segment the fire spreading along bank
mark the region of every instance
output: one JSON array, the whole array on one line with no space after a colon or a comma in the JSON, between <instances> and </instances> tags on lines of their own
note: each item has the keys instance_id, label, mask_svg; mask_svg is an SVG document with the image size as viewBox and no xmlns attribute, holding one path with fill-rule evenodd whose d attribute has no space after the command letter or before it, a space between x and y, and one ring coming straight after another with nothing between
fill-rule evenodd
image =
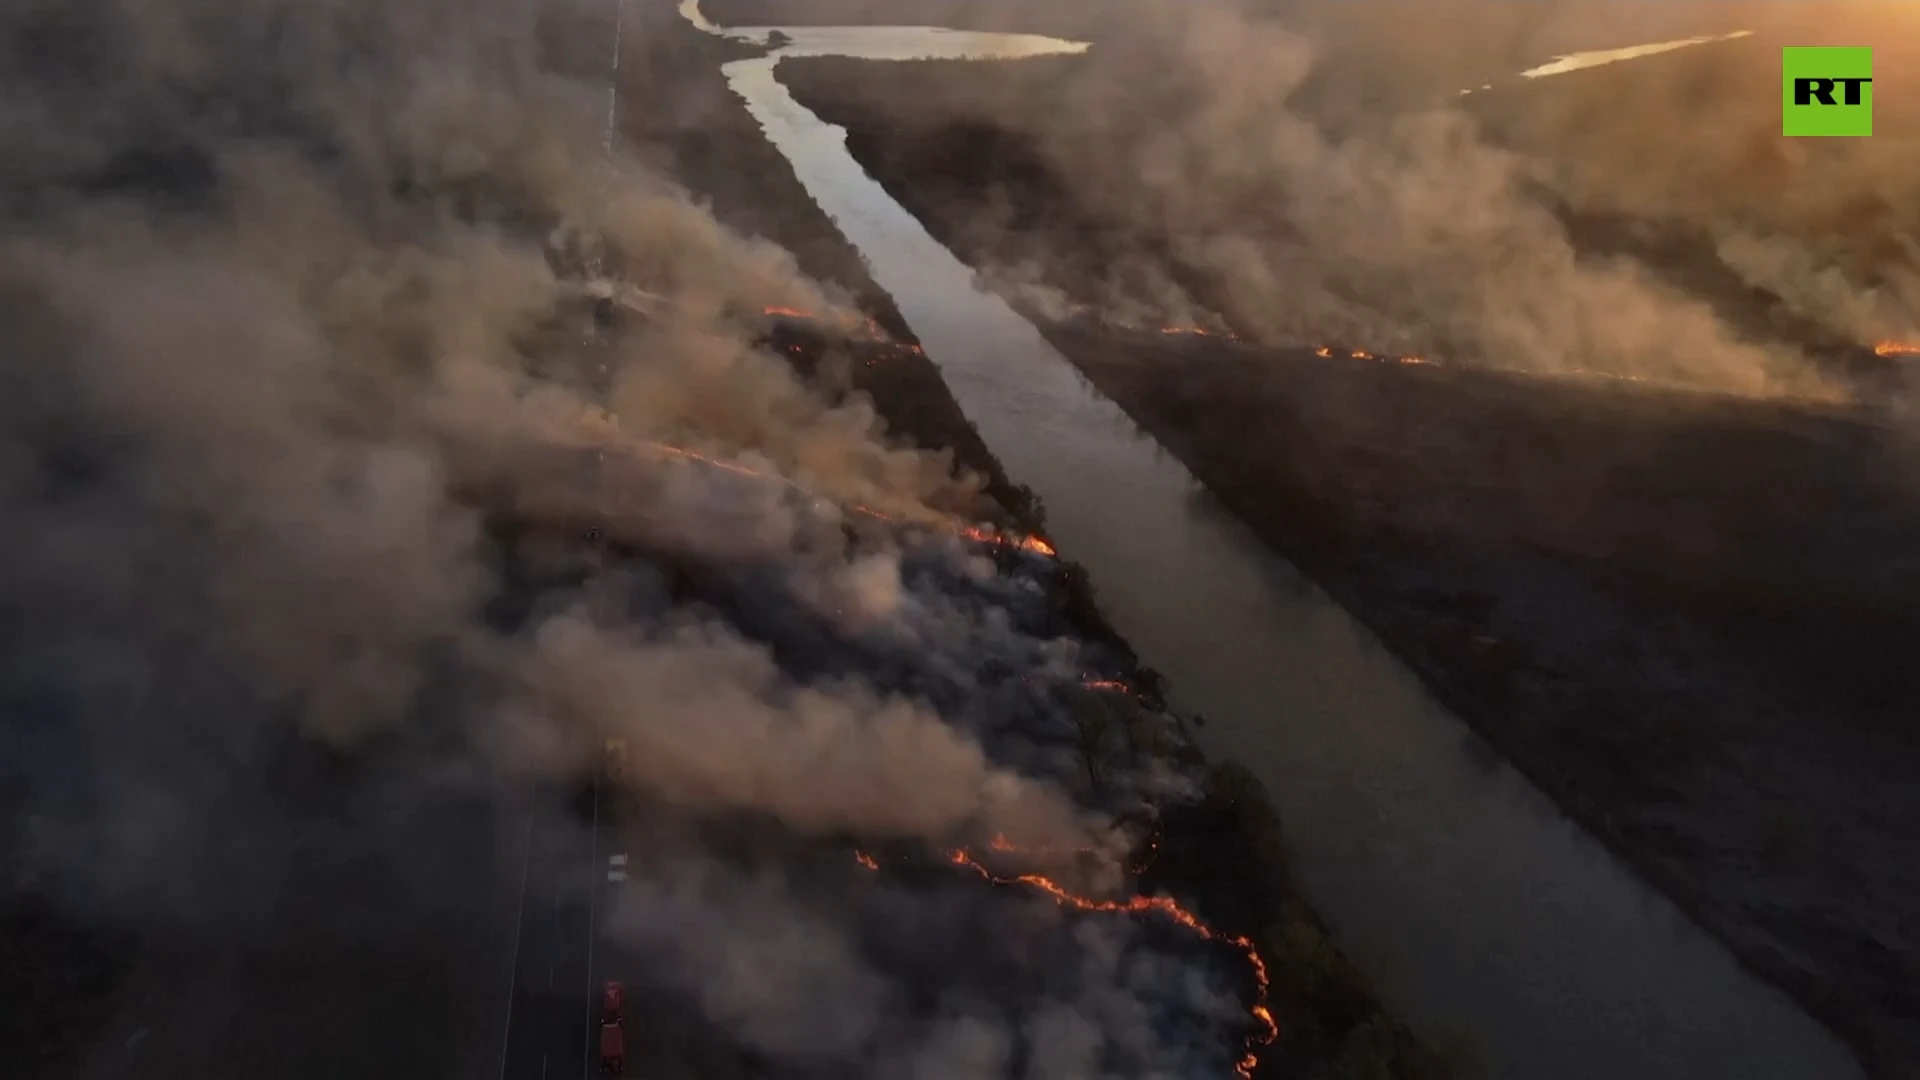
<instances>
[{"instance_id":1,"label":"fire spreading along bank","mask_svg":"<svg viewBox=\"0 0 1920 1080\"><path fill-rule=\"evenodd\" d=\"M1243 1056L1235 1063L1234 1074L1243 1080L1251 1078L1259 1062L1259 1053L1277 1039L1280 1030L1268 1004L1270 980L1266 965L1254 943L1246 937L1221 933L1171 897L1137 895L1123 899L1102 899L1078 894L1040 873L999 874L974 853L964 848L953 848L944 853L948 863L998 887L1025 889L1047 898L1063 909L1079 912L1161 919L1205 941L1228 945L1242 954L1255 983L1255 996L1247 1011L1255 1026ZM1022 850L1009 843L1004 836L996 835L989 846L993 852L1030 859L1067 854L1094 854L1094 848L1064 852L1049 849ZM882 867L879 859L864 850L853 853L859 866L876 873ZM1157 841L1148 841L1147 854L1130 868L1135 875L1143 871L1157 849Z\"/></svg>"},{"instance_id":2,"label":"fire spreading along bank","mask_svg":"<svg viewBox=\"0 0 1920 1080\"><path fill-rule=\"evenodd\" d=\"M1328 359L1347 359L1414 366L1444 366L1433 360L1416 355L1379 354L1365 350L1320 344L1312 349L1315 356ZM1545 373L1495 368L1517 374L1550 374L1568 377L1612 380L1624 382L1651 383L1659 381L1644 376L1584 369L1567 369L1559 372ZM1873 345L1874 354L1882 358L1920 357L1920 339L1885 339ZM1231 332L1184 326L1160 327L1160 334L1167 336L1193 336L1238 343L1244 340Z\"/></svg>"}]
</instances>

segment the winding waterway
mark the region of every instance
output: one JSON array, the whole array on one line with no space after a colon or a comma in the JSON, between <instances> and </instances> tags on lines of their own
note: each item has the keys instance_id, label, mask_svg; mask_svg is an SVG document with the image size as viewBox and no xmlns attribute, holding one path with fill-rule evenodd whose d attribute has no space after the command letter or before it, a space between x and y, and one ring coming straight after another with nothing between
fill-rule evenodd
<instances>
[{"instance_id":1,"label":"winding waterway","mask_svg":"<svg viewBox=\"0 0 1920 1080\"><path fill-rule=\"evenodd\" d=\"M1350 616L1211 501L1184 467L1156 445L999 298L975 287L974 275L862 170L845 148L845 133L799 105L774 75L781 56L996 58L1084 50L1082 43L921 27L779 27L789 42L771 56L725 64L726 77L816 201L861 252L1008 473L1043 497L1051 538L1090 572L1103 608L1147 664L1169 676L1174 706L1209 718L1196 735L1211 758L1242 762L1266 784L1287 823L1303 890L1397 1014L1430 1040L1464 1033L1489 1078L1511 1080L1840 1080L1862 1074L1845 1048L1777 991L1738 968L1731 956L1573 824L1451 715ZM680 11L704 31L763 42L776 27L714 28L688 0Z\"/></svg>"}]
</instances>

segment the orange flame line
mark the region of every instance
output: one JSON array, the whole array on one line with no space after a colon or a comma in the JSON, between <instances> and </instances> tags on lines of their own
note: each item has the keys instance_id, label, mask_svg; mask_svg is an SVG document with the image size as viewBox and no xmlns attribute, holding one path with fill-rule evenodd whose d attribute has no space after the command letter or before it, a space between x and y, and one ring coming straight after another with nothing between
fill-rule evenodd
<instances>
[{"instance_id":1,"label":"orange flame line","mask_svg":"<svg viewBox=\"0 0 1920 1080\"><path fill-rule=\"evenodd\" d=\"M1348 358L1358 360L1397 363L1403 365L1441 366L1434 361L1417 355L1390 356L1372 353L1366 350L1339 348L1324 345L1315 347L1314 354L1322 358ZM1531 372L1520 369L1495 367L1487 369L1515 374L1593 378L1627 382L1653 382L1647 376L1574 368L1553 372ZM1881 355L1920 354L1920 345L1910 345L1897 342L1884 342L1875 349Z\"/></svg>"},{"instance_id":2,"label":"orange flame line","mask_svg":"<svg viewBox=\"0 0 1920 1080\"><path fill-rule=\"evenodd\" d=\"M1093 691L1114 691L1129 694L1136 694L1135 689L1127 682L1117 679L1094 678L1090 677L1083 677L1077 685L1083 689ZM1039 681L1034 675L1024 675L1022 680L1030 683Z\"/></svg>"},{"instance_id":3,"label":"orange flame line","mask_svg":"<svg viewBox=\"0 0 1920 1080\"><path fill-rule=\"evenodd\" d=\"M1920 342L1911 342L1895 340L1884 340L1875 345L1876 354L1883 357L1908 356L1920 356Z\"/></svg>"},{"instance_id":4,"label":"orange flame line","mask_svg":"<svg viewBox=\"0 0 1920 1080\"><path fill-rule=\"evenodd\" d=\"M1382 355L1359 349L1343 349L1337 350L1331 346L1321 345L1314 348L1315 355L1324 358L1332 358L1343 353L1349 359L1399 363L1403 365L1430 365L1434 362L1418 355Z\"/></svg>"},{"instance_id":5,"label":"orange flame line","mask_svg":"<svg viewBox=\"0 0 1920 1080\"><path fill-rule=\"evenodd\" d=\"M998 546L1011 547L1049 557L1057 556L1057 550L1046 540L1037 536L1022 536L997 530L982 526L968 526L961 529L961 534L969 539Z\"/></svg>"},{"instance_id":6,"label":"orange flame line","mask_svg":"<svg viewBox=\"0 0 1920 1080\"><path fill-rule=\"evenodd\" d=\"M1044 876L1029 873L1010 877L996 876L965 849L952 849L947 856L950 864L970 870L994 885L1025 885L1044 893L1062 907L1078 911L1135 915L1160 915L1206 941L1228 943L1244 953L1256 980L1255 1002L1249 1009L1250 1015L1260 1023L1260 1030L1249 1042L1248 1052L1235 1066L1236 1076L1249 1080L1258 1062L1258 1050L1274 1042L1280 1031L1267 1003L1270 981L1266 965L1252 941L1244 936L1229 936L1216 931L1176 901L1166 897L1135 896L1125 901L1102 901L1075 895ZM855 852L857 863L870 870L878 870L877 861L865 852ZM1004 836L995 836L994 850L1017 850L1006 844Z\"/></svg>"},{"instance_id":7,"label":"orange flame line","mask_svg":"<svg viewBox=\"0 0 1920 1080\"><path fill-rule=\"evenodd\" d=\"M1269 981L1267 969L1255 946L1247 937L1222 935L1170 897L1135 896L1125 901L1103 901L1082 897L1069 892L1046 877L1036 874L1023 874L1008 878L995 875L962 848L948 852L949 861L954 865L972 870L984 879L999 885L1023 884L1043 892L1061 906L1080 911L1131 914L1158 914L1208 941L1224 942L1239 948L1246 956L1255 976L1257 986L1256 1001L1249 1011L1261 1025L1261 1033L1255 1037L1248 1054L1235 1069L1243 1077L1250 1076L1257 1059L1254 1049L1271 1043L1278 1036L1278 1026L1266 1004Z\"/></svg>"}]
</instances>

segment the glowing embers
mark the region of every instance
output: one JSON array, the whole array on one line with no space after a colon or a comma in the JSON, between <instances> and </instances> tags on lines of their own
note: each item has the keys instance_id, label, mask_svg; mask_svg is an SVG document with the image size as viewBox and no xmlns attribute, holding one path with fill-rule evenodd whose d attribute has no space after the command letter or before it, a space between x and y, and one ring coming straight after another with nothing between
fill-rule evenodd
<instances>
[{"instance_id":1,"label":"glowing embers","mask_svg":"<svg viewBox=\"0 0 1920 1080\"><path fill-rule=\"evenodd\" d=\"M1876 344L1874 350L1877 355L1888 358L1920 356L1920 340L1909 341L1897 340L1885 340Z\"/></svg>"},{"instance_id":2,"label":"glowing embers","mask_svg":"<svg viewBox=\"0 0 1920 1080\"><path fill-rule=\"evenodd\" d=\"M1025 535L984 526L966 526L960 529L960 535L970 540L998 547L1008 548L1049 558L1057 556L1057 550L1045 539L1036 535Z\"/></svg>"},{"instance_id":3,"label":"glowing embers","mask_svg":"<svg viewBox=\"0 0 1920 1080\"><path fill-rule=\"evenodd\" d=\"M993 547L1051 558L1057 556L1057 551L1048 541L1038 535L1024 534L987 525L949 524L961 538ZM895 525L909 524L885 513L863 505L856 504L850 508L854 512L877 521Z\"/></svg>"},{"instance_id":4,"label":"glowing embers","mask_svg":"<svg viewBox=\"0 0 1920 1080\"><path fill-rule=\"evenodd\" d=\"M1230 331L1220 330L1212 330L1196 327L1183 327L1169 326L1160 328L1160 334L1168 336L1197 336L1213 338L1229 341L1238 342L1243 340Z\"/></svg>"},{"instance_id":5,"label":"glowing embers","mask_svg":"<svg viewBox=\"0 0 1920 1080\"><path fill-rule=\"evenodd\" d=\"M1118 693L1133 697L1141 696L1139 691L1131 684L1120 679L1098 677L1091 675L1082 675L1076 684L1080 689L1092 692ZM1027 683L1036 683L1040 681L1035 675L1021 676Z\"/></svg>"},{"instance_id":6,"label":"glowing embers","mask_svg":"<svg viewBox=\"0 0 1920 1080\"><path fill-rule=\"evenodd\" d=\"M1491 365L1473 367L1478 370L1510 376L1549 379L1580 379L1667 386L1673 389L1699 389L1683 383L1662 382L1645 376L1578 368L1539 371ZM1312 350L1317 357L1332 359L1346 359L1376 363L1463 370L1461 366L1444 365L1437 361L1416 355L1381 355L1364 350L1322 345Z\"/></svg>"},{"instance_id":7,"label":"glowing embers","mask_svg":"<svg viewBox=\"0 0 1920 1080\"><path fill-rule=\"evenodd\" d=\"M1225 935L1213 929L1178 902L1168 897L1135 896L1122 901L1100 900L1074 894L1043 875L1029 873L1009 877L994 874L965 849L954 849L947 854L952 865L970 870L983 879L999 886L1025 886L1046 895L1059 905L1075 911L1161 917L1205 940L1231 945L1245 956L1256 983L1255 1003L1248 1010L1260 1027L1249 1041L1248 1053L1236 1064L1236 1074L1250 1078L1257 1063L1258 1050L1273 1042L1278 1034L1278 1027L1267 1004L1269 979L1265 964L1253 943L1245 937Z\"/></svg>"},{"instance_id":8,"label":"glowing embers","mask_svg":"<svg viewBox=\"0 0 1920 1080\"><path fill-rule=\"evenodd\" d=\"M1433 361L1415 355L1385 356L1362 350L1337 349L1331 346L1322 345L1314 349L1315 355L1324 358L1341 358L1408 365L1423 365L1436 366Z\"/></svg>"},{"instance_id":9,"label":"glowing embers","mask_svg":"<svg viewBox=\"0 0 1920 1080\"><path fill-rule=\"evenodd\" d=\"M958 848L946 851L946 860L953 866L968 871L996 886L1027 889L1047 897L1060 907L1074 911L1162 919L1204 940L1228 945L1243 954L1255 982L1254 1003L1248 1008L1257 1028L1248 1041L1247 1053L1235 1064L1236 1076L1249 1079L1258 1063L1258 1053L1278 1037L1278 1026L1268 1005L1269 972L1251 939L1218 932L1174 899L1161 896L1135 896L1122 900L1104 900L1075 894L1052 879L1034 872L1008 876L994 873L969 850ZM1030 857L1047 854L1051 849L1021 850L997 835L990 846L994 852ZM871 871L880 870L879 860L865 851L854 852L857 864ZM1148 851L1158 851L1156 838Z\"/></svg>"}]
</instances>

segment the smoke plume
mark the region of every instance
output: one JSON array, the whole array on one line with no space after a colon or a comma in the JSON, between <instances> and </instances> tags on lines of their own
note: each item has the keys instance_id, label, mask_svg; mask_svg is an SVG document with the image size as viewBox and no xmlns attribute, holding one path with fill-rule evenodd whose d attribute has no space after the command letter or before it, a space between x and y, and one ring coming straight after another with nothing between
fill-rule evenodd
<instances>
[{"instance_id":1,"label":"smoke plume","mask_svg":"<svg viewBox=\"0 0 1920 1080\"><path fill-rule=\"evenodd\" d=\"M1070 681L1076 655L1006 612L1036 603L1032 587L998 582L951 540L909 547L874 520L933 526L978 506L978 485L936 456L893 443L864 399L828 400L752 340L751 319L769 305L842 310L779 249L729 233L674 185L602 150L608 7L594 3L31 0L0 15L1 236L0 551L0 681L9 882L84 923L130 930L153 956L190 956L169 976L209 990L186 1062L223 1060L276 992L327 993L316 977L244 982L245 956L360 957L354 980L401 986L395 956L442 936L464 965L497 928L458 929L491 888L486 815L514 809L527 781L566 786L596 767L605 739L628 744L632 793L672 820L758 815L791 837L843 834L935 845L1000 834L1032 845L1082 846L1102 819L1075 790L1075 766L1030 734L996 747L1011 710L1070 726L1041 688L973 674L986 654ZM978 1036L960 1004L906 1021L895 1014L915 974L875 968L850 953L845 911L805 909L778 864L697 921L675 903L734 871L698 843L645 878L666 899L621 912L619 934L684 950L686 993L729 1038L778 1056L833 1052L933 1065ZM573 297L592 277L617 276L658 310L609 342ZM411 1007L450 993L429 970ZM1151 986L1102 990L1140 1005ZM750 1003L788 1010L775 1028ZM859 507L868 540L842 528ZM749 972L733 941L754 940ZM543 521L564 536L541 550ZM327 1042L353 1043L351 1020Z\"/></svg>"},{"instance_id":2,"label":"smoke plume","mask_svg":"<svg viewBox=\"0 0 1920 1080\"><path fill-rule=\"evenodd\" d=\"M1513 3L1502 0L1260 0L1054 4L1043 22L1023 21L1010 5L843 3L833 13L1083 34L1097 43L1086 57L1009 62L994 79L884 73L908 123L984 121L1029 139L1039 159L1098 228L1136 236L1132 248L1115 240L1090 267L1066 254L1076 235L1066 228L1037 250L1003 242L993 276L1006 282L1062 282L1103 315L1129 321L1154 311L1166 324L1217 311L1245 335L1276 344L1323 343L1537 371L1582 370L1679 380L1750 393L1832 393L1810 342L1778 330L1782 318L1800 317L1861 348L1920 330L1920 252L1911 56L1913 13L1899 4ZM1876 45L1876 137L1851 140L1780 139L1777 47L1782 43ZM1518 77L1560 54L1742 31L1754 35L1548 78ZM763 0L714 0L710 14L760 22L812 6ZM989 208L972 226L975 240L1007 223ZM1059 311L1061 298L1042 287L1029 293L1039 310Z\"/></svg>"}]
</instances>

